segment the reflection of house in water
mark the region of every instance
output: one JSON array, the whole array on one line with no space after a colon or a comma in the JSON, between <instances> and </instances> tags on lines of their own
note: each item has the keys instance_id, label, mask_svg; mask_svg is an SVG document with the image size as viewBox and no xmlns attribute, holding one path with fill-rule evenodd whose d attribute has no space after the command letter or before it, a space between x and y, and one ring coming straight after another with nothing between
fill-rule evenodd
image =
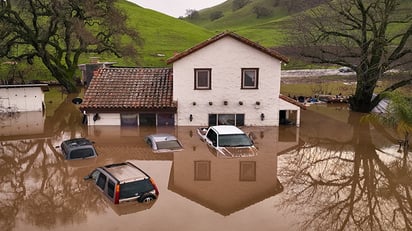
<instances>
[{"instance_id":1,"label":"reflection of house in water","mask_svg":"<svg viewBox=\"0 0 412 231\"><path fill-rule=\"evenodd\" d=\"M30 112L6 113L0 114L0 137L7 137L8 140L13 139L14 135L18 140L17 136L24 136L31 135L29 136L41 135L44 133L44 129L45 119L43 112L39 111L35 112L34 111Z\"/></svg>"},{"instance_id":2,"label":"reflection of house in water","mask_svg":"<svg viewBox=\"0 0 412 231\"><path fill-rule=\"evenodd\" d=\"M95 147L100 154L100 158L114 162L127 160L157 160L172 161L169 178L168 189L175 193L195 202L220 214L227 216L280 193L283 188L277 177L277 155L298 145L299 137L299 128L294 126L286 127L246 127L242 129L253 137L259 152L257 156L237 158L219 158L210 152L206 144L200 140L196 132L196 127L167 127L133 128L114 126L96 126L89 128L89 138L95 142ZM157 154L152 152L150 148L144 141L143 137L153 133L169 133L174 135L182 142L184 150L178 152Z\"/></svg>"},{"instance_id":3,"label":"reflection of house in water","mask_svg":"<svg viewBox=\"0 0 412 231\"><path fill-rule=\"evenodd\" d=\"M152 128L146 130L142 128L137 129L128 127L112 126L96 126L88 128L88 138L94 142L94 145L99 155L99 159L107 160L109 161L101 164L101 165L133 159L138 160L162 160L173 161L173 153L154 154L149 146L145 143L144 138L146 136L153 133L174 133L174 127L166 127L163 131L160 126L158 129ZM152 130L156 129L156 131Z\"/></svg>"},{"instance_id":4,"label":"reflection of house in water","mask_svg":"<svg viewBox=\"0 0 412 231\"><path fill-rule=\"evenodd\" d=\"M226 216L243 209L268 198L276 195L281 192L283 188L277 177L277 154L282 151L297 145L298 141L298 136L294 137L293 141L282 142L278 142L278 138L282 135L279 131L277 127L255 128L245 129L246 132L252 132L259 151L258 155L251 157L234 158L228 159L217 158L214 154L209 151L206 144L201 141L192 128L183 128L179 127L178 138L182 141L185 148L182 152L175 153L169 181L169 189L174 192L198 203L220 214ZM300 128L293 127L294 132Z\"/></svg>"}]
</instances>

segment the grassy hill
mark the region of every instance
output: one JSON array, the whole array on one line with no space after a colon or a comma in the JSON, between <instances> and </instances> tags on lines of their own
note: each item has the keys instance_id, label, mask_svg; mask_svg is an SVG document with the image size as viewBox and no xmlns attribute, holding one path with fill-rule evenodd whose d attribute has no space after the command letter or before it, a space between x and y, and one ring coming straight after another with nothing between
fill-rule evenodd
<instances>
[{"instance_id":1,"label":"grassy hill","mask_svg":"<svg viewBox=\"0 0 412 231\"><path fill-rule=\"evenodd\" d=\"M292 14L305 9L306 8L289 9L280 1L279 5L274 5L274 0L250 0L248 4L241 8L233 11L233 5L235 0L227 0L226 2L210 8L200 10L198 17L190 18L188 17L184 19L194 24L198 25L215 32L226 30L231 30L254 41L259 43L264 46L273 47L284 45L287 39L285 35L286 33L282 30L280 25L286 23ZM256 7L267 9L270 13L266 15L258 17L254 10ZM211 20L211 15L217 12L221 12L222 17L215 20ZM322 1L316 0L306 0L306 4L311 3L309 5L313 6Z\"/></svg>"},{"instance_id":2,"label":"grassy hill","mask_svg":"<svg viewBox=\"0 0 412 231\"><path fill-rule=\"evenodd\" d=\"M180 52L191 47L200 42L214 35L214 33L202 27L183 20L168 16L164 14L148 9L143 8L133 3L124 0L120 0L118 5L128 16L128 22L130 26L138 31L143 41L142 47L136 47L140 56L139 60L130 60L123 58L118 58L113 55L84 54L80 59L80 63L88 63L92 56L98 57L100 61L111 61L116 62L116 65L123 66L139 66L162 67L166 66L166 59L173 56L174 52ZM36 80L54 80L50 73L40 61L41 60L34 58L34 65L29 65L24 62L19 63L16 65L0 65L0 84L5 80L15 76L16 81L20 81L20 75L25 81ZM8 62L10 60L4 59L0 59L0 64ZM80 69L77 75L80 76Z\"/></svg>"},{"instance_id":3,"label":"grassy hill","mask_svg":"<svg viewBox=\"0 0 412 231\"><path fill-rule=\"evenodd\" d=\"M176 52L180 52L193 46L207 39L220 32L228 30L233 31L245 37L266 47L279 47L287 44L287 37L288 33L282 29L283 25L287 25L293 15L320 4L327 0L293 0L301 4L290 7L290 0L251 0L243 7L233 11L233 3L238 0L229 0L216 6L198 11L198 16L193 18L186 17L182 19L178 19L152 10L143 8L135 4L125 0L119 0L118 5L128 16L128 22L130 26L138 31L143 41L142 47L137 47L140 58L139 60L129 60L122 58L117 58L112 55L98 55L101 61L115 61L116 65L129 66L137 66L160 67L166 66L166 60ZM12 68L18 68L14 72L30 75L27 79L53 79L46 68L37 60L35 60L35 65L29 66L22 63L14 67L11 65L0 65L0 76L7 76L13 71ZM270 13L264 16L258 17L254 10L257 7L262 7L268 9ZM307 67L307 63L300 64L295 58L286 68L299 68L299 64ZM90 56L98 56L96 55L82 55L80 63L85 63L89 62ZM211 15L219 11L222 17L211 19ZM410 4L410 0L403 0L401 4ZM400 28L394 27L392 29L395 31ZM0 60L2 63L9 60ZM288 56L291 54L283 52ZM278 5L273 3L277 1Z\"/></svg>"},{"instance_id":4,"label":"grassy hill","mask_svg":"<svg viewBox=\"0 0 412 231\"><path fill-rule=\"evenodd\" d=\"M148 9L143 8L133 3L123 0L119 2L119 7L124 10L128 17L129 25L137 30L143 40L142 46L138 49L141 57L138 63L142 66L166 66L166 59L172 56L176 52L180 52L214 35L214 33L202 27L183 20L179 19ZM133 65L130 63L124 63L126 60L120 59L110 58L122 65Z\"/></svg>"}]
</instances>

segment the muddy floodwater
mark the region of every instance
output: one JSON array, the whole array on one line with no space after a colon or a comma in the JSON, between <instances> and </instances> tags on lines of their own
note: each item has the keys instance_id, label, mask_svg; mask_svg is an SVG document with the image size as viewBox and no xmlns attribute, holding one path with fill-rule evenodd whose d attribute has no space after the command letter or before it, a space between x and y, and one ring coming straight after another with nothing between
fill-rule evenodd
<instances>
[{"instance_id":1,"label":"muddy floodwater","mask_svg":"<svg viewBox=\"0 0 412 231\"><path fill-rule=\"evenodd\" d=\"M196 132L196 127L132 127L106 126L86 127L81 124L81 115L69 98L60 105L54 105L54 112L43 113L39 112L6 114L0 116L0 226L2 231L21 230L85 230L92 231L115 230L189 230L193 231L228 230L247 231L280 230L412 230L412 179L411 150L404 150L398 142L399 138L392 131L368 124L359 122L361 114L350 112L345 105L312 104L301 115L301 126L261 127L243 127L242 129L252 136L258 149L258 155L250 157L226 158L217 155L200 140ZM158 199L148 205L131 202L114 205L90 182L82 179L96 167L130 160L153 177L160 191ZM93 159L68 161L63 159L59 145L63 140L77 137L85 137L93 141L99 156ZM172 133L180 139L185 150L172 153L153 153L144 141L144 137L153 133Z\"/></svg>"}]
</instances>

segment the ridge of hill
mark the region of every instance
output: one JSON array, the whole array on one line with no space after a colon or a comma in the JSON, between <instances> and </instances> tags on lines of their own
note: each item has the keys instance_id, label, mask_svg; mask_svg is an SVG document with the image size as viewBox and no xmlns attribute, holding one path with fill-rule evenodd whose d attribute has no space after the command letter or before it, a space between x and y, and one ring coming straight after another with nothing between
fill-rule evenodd
<instances>
[{"instance_id":1,"label":"ridge of hill","mask_svg":"<svg viewBox=\"0 0 412 231\"><path fill-rule=\"evenodd\" d=\"M160 66L166 66L166 59L173 56L175 52L180 52L193 46L198 43L203 41L214 35L214 33L205 28L180 19L175 18L150 9L147 9L126 0L122 0L118 2L120 9L124 10L128 18L129 26L136 29L143 40L143 43L141 47L137 48L140 55L139 65L151 67ZM132 65L121 58L119 59L115 58L114 61L118 62L121 65Z\"/></svg>"},{"instance_id":2,"label":"ridge of hill","mask_svg":"<svg viewBox=\"0 0 412 231\"><path fill-rule=\"evenodd\" d=\"M292 15L317 6L324 3L329 0L228 0L221 4L195 12L192 18L190 14L184 20L212 31L219 31L228 30L233 31L266 47L274 47L283 45L288 41L282 26L289 21Z\"/></svg>"}]
</instances>

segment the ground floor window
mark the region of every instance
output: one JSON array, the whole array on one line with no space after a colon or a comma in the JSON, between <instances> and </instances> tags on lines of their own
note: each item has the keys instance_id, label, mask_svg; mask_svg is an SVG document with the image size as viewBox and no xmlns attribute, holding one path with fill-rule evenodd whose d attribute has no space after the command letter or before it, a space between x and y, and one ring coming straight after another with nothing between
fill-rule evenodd
<instances>
[{"instance_id":1,"label":"ground floor window","mask_svg":"<svg viewBox=\"0 0 412 231\"><path fill-rule=\"evenodd\" d=\"M174 114L172 113L159 113L157 116L157 126L173 126L175 125Z\"/></svg>"},{"instance_id":2,"label":"ground floor window","mask_svg":"<svg viewBox=\"0 0 412 231\"><path fill-rule=\"evenodd\" d=\"M121 126L136 126L138 125L137 120L137 114L122 114L120 115L121 117Z\"/></svg>"},{"instance_id":3,"label":"ground floor window","mask_svg":"<svg viewBox=\"0 0 412 231\"><path fill-rule=\"evenodd\" d=\"M222 125L227 125L244 126L244 121L245 115L243 114L209 114L208 118L208 122L209 126Z\"/></svg>"},{"instance_id":4,"label":"ground floor window","mask_svg":"<svg viewBox=\"0 0 412 231\"><path fill-rule=\"evenodd\" d=\"M154 113L140 113L139 116L139 126L156 126L156 114Z\"/></svg>"},{"instance_id":5,"label":"ground floor window","mask_svg":"<svg viewBox=\"0 0 412 231\"><path fill-rule=\"evenodd\" d=\"M131 127L136 126L175 126L174 113L157 113L159 114L153 113L123 113L120 115L121 119L121 126L126 126Z\"/></svg>"}]
</instances>

